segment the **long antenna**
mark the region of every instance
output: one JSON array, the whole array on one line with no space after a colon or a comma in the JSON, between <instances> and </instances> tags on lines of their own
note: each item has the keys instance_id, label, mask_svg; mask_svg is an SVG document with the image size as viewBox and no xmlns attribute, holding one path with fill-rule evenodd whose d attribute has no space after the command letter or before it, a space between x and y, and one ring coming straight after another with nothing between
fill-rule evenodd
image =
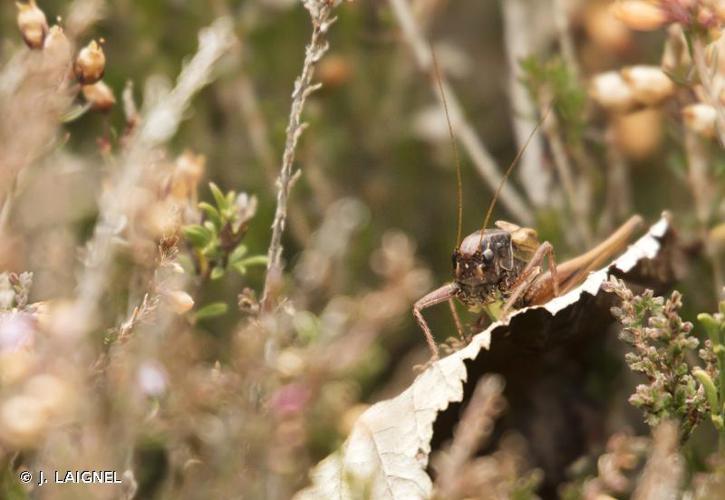
<instances>
[{"instance_id":1,"label":"long antenna","mask_svg":"<svg viewBox=\"0 0 725 500\"><path fill-rule=\"evenodd\" d=\"M444 89L440 72L433 44L429 42L431 51L434 75L439 89L447 123L448 129L456 167L457 191L457 226L456 247L460 246L462 234L462 221L463 205L462 182L461 167L459 154L456 139L453 130Z\"/></svg>"},{"instance_id":2,"label":"long antenna","mask_svg":"<svg viewBox=\"0 0 725 500\"><path fill-rule=\"evenodd\" d=\"M505 172L494 194L494 196L487 210L481 230L481 241L482 241L485 229L488 224L497 200L502 189L506 181L513 169L517 164L533 138L548 116L554 104L554 99L549 104L536 126L530 133L521 149L517 153L515 157Z\"/></svg>"}]
</instances>

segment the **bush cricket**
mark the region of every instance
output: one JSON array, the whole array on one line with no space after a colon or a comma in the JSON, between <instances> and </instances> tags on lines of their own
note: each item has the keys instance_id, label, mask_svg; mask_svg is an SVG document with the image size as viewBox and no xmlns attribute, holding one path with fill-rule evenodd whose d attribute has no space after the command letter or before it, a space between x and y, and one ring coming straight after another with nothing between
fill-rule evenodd
<instances>
[{"instance_id":1,"label":"bush cricket","mask_svg":"<svg viewBox=\"0 0 725 500\"><path fill-rule=\"evenodd\" d=\"M578 286L588 274L622 250L642 222L642 218L637 215L633 216L604 241L589 251L557 266L552 245L548 242L539 242L536 230L497 220L495 229L486 229L501 189L529 143L547 116L553 104L547 110L504 174L489 206L481 229L461 239L462 197L460 166L456 144L435 57L433 52L433 68L438 82L455 158L458 187L458 224L457 247L452 254L453 280L426 295L414 303L413 314L424 333L434 360L439 358L438 348L430 329L422 314L423 309L448 301L459 336L463 337L461 322L453 299L459 300L470 310L478 312L482 309L495 304L503 304L499 318L505 318L512 309L541 304ZM548 264L547 272L543 271L544 259Z\"/></svg>"}]
</instances>

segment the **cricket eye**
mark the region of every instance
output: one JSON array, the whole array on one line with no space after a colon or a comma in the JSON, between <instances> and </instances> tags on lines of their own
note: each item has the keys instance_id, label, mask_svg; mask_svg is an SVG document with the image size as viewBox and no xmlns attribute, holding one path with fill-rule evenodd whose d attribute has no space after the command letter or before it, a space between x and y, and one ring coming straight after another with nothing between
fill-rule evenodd
<instances>
[{"instance_id":1,"label":"cricket eye","mask_svg":"<svg viewBox=\"0 0 725 500\"><path fill-rule=\"evenodd\" d=\"M493 251L489 248L487 248L483 253L483 257L486 262L490 262L493 260L494 256L494 255Z\"/></svg>"}]
</instances>

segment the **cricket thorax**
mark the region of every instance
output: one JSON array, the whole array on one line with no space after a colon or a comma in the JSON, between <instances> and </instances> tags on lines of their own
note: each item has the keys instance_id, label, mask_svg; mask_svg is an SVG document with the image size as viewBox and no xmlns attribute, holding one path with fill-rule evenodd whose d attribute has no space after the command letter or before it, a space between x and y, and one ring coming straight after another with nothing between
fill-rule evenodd
<instances>
[{"instance_id":1,"label":"cricket thorax","mask_svg":"<svg viewBox=\"0 0 725 500\"><path fill-rule=\"evenodd\" d=\"M525 263L515 257L510 233L506 231L493 229L484 231L483 236L480 231L467 236L453 254L454 279L458 289L457 296L467 307L474 307L481 306L506 297L510 290L511 286L522 270Z\"/></svg>"}]
</instances>

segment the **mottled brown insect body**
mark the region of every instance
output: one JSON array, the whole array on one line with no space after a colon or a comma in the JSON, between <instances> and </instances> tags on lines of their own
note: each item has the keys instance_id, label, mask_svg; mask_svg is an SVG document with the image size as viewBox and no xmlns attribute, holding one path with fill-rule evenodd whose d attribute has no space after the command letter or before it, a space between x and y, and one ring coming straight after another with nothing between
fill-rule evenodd
<instances>
[{"instance_id":1,"label":"mottled brown insect body","mask_svg":"<svg viewBox=\"0 0 725 500\"><path fill-rule=\"evenodd\" d=\"M457 287L456 297L470 309L478 309L482 306L500 300L505 300L510 295L512 286L519 276L526 265L526 261L516 257L510 232L499 229L486 229L482 235L480 231L473 233L466 237L452 255L454 276L454 283Z\"/></svg>"},{"instance_id":2,"label":"mottled brown insect body","mask_svg":"<svg viewBox=\"0 0 725 500\"><path fill-rule=\"evenodd\" d=\"M478 231L467 236L453 253L453 281L429 293L415 303L413 313L424 333L434 358L438 358L438 350L430 330L422 314L422 310L448 300L459 334L462 328L453 300L457 299L471 310L477 310L494 303L502 303L501 317L505 317L510 310L543 303L575 287L585 279L588 273L625 247L630 237L642 223L642 217L634 215L604 241L589 251L557 266L552 246L549 242L540 243L536 231L503 221L495 222L497 229ZM546 260L548 269L544 272L543 265Z\"/></svg>"}]
</instances>

